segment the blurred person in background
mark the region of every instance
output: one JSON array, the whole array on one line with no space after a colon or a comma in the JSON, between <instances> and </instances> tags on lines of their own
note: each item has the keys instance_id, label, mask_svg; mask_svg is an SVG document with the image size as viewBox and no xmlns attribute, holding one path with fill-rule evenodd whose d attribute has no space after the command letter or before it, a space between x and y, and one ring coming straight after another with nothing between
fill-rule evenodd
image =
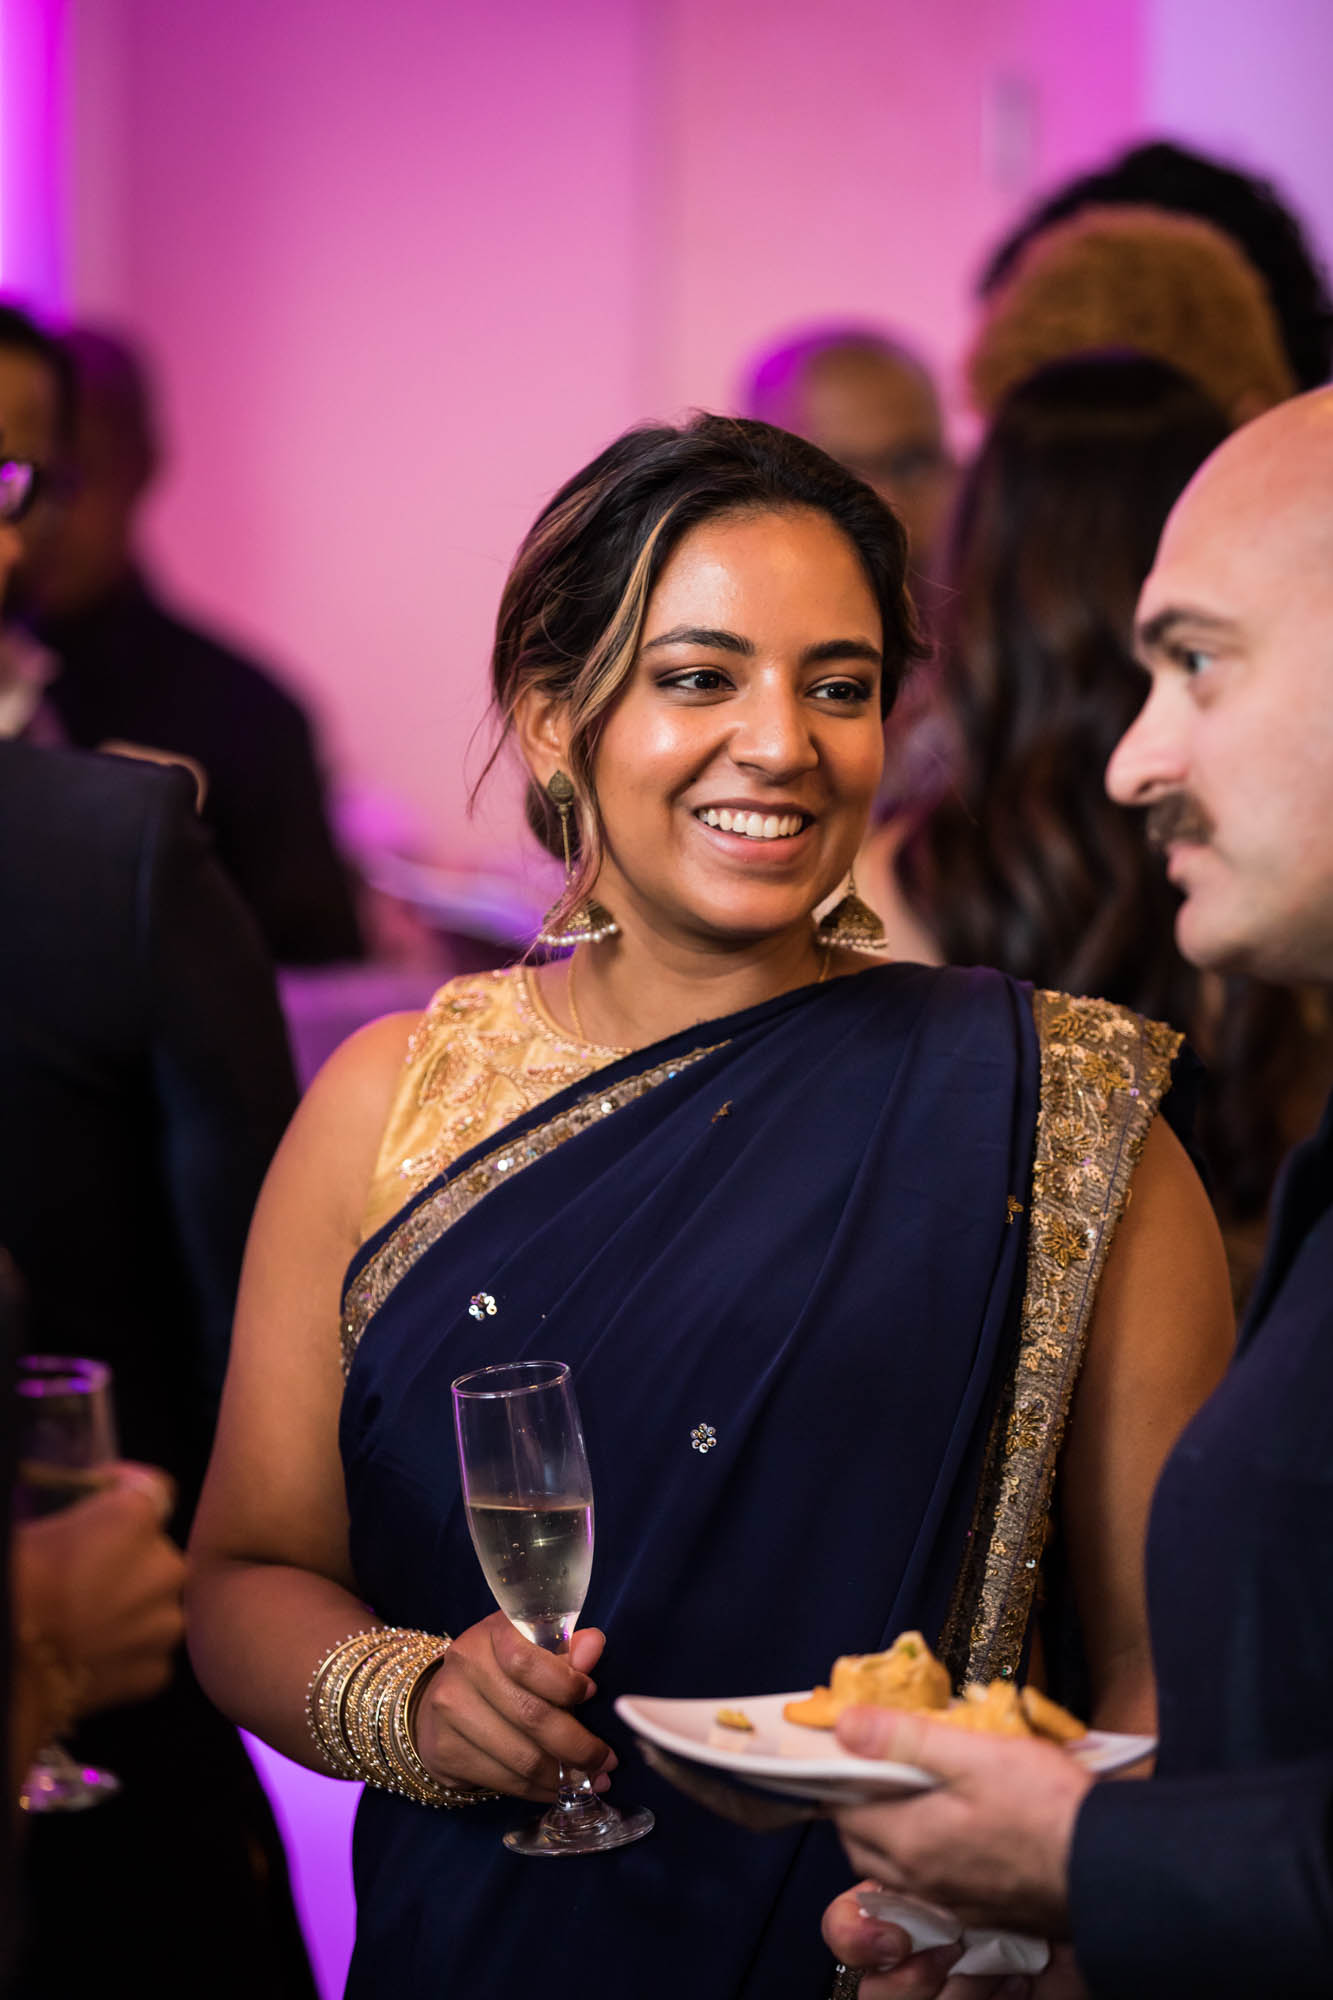
<instances>
[{"instance_id":1,"label":"blurred person in background","mask_svg":"<svg viewBox=\"0 0 1333 2000\"><path fill-rule=\"evenodd\" d=\"M249 904L276 962L313 965L359 958L362 948L352 884L334 845L309 720L268 670L166 608L145 566L139 535L141 510L161 466L158 425L145 365L127 342L104 332L76 328L60 342L61 390L72 377L69 447L55 462L62 489L17 578L17 597L51 658L45 699L68 743L184 762L196 777L204 821L215 837L218 855ZM57 437L39 439L42 464L50 465ZM0 357L6 352L6 320L0 316ZM8 413L0 402L0 431L8 432Z\"/></svg>"},{"instance_id":2,"label":"blurred person in background","mask_svg":"<svg viewBox=\"0 0 1333 2000\"><path fill-rule=\"evenodd\" d=\"M1147 206L1198 218L1218 228L1235 242L1262 280L1279 327L1286 358L1297 386L1306 390L1323 384L1333 371L1333 307L1327 279L1299 221L1267 180L1174 143L1156 140L1132 148L1103 168L1075 179L1041 202L991 254L977 289L985 300L1002 288L1034 239L1072 216L1102 207Z\"/></svg>"},{"instance_id":3,"label":"blurred person in background","mask_svg":"<svg viewBox=\"0 0 1333 2000\"><path fill-rule=\"evenodd\" d=\"M252 919L211 852L185 772L120 758L0 741L0 933L6 941L0 1008L0 1233L25 1284L34 1350L95 1356L111 1364L121 1445L132 1458L166 1467L180 1490L172 1531L184 1539L211 1443L245 1231L263 1173L296 1100L274 982ZM48 1993L53 1956L75 1991L116 1974L143 1995L256 1993L283 1999L311 1992L276 1827L241 1741L202 1694L181 1653L169 1685L151 1701L94 1714L69 1739L74 1755L116 1771L123 1791L91 1812L37 1817L26 1838L30 1931L17 1992ZM71 1882L79 1882L79 1925L68 1924Z\"/></svg>"},{"instance_id":4,"label":"blurred person in background","mask_svg":"<svg viewBox=\"0 0 1333 2000\"><path fill-rule=\"evenodd\" d=\"M907 528L913 587L934 576L955 473L938 392L929 368L909 347L889 334L867 328L834 326L808 330L767 351L752 366L743 397L746 414L809 440L874 489L891 506Z\"/></svg>"},{"instance_id":5,"label":"blurred person in background","mask_svg":"<svg viewBox=\"0 0 1333 2000\"><path fill-rule=\"evenodd\" d=\"M1089 209L1032 237L987 298L965 367L972 404L984 417L991 417L1009 390L1045 364L1073 354L1113 347L1132 349L1181 369L1212 397L1233 425L1248 421L1293 394L1298 386L1283 346L1278 320L1260 274L1230 238L1208 222L1143 207Z\"/></svg>"},{"instance_id":6,"label":"blurred person in background","mask_svg":"<svg viewBox=\"0 0 1333 2000\"><path fill-rule=\"evenodd\" d=\"M274 981L252 918L215 858L194 810L194 784L179 768L0 740L0 1133L0 1235L24 1284L32 1349L99 1358L111 1364L120 1441L132 1458L166 1467L179 1491L171 1525L185 1535L212 1439L245 1232L261 1178L296 1100ZM182 1993L308 2000L313 1989L287 1885L285 1856L267 1802L237 1734L208 1702L179 1652L168 1686L132 1707L80 1701L91 1713L69 1740L74 1754L117 1772L123 1791L89 1812L34 1816L25 1840L29 1932L15 1991L26 1996L112 1985L164 2000ZM113 1494L93 1502L106 1556L135 1526ZM62 1607L56 1590L35 1622L62 1642L93 1607ZM69 1515L38 1525L31 1540L63 1560ZM21 529L0 526L0 583L22 555ZM0 499L28 461L0 456ZM25 1589L40 1594L39 1548ZM109 1678L103 1694L145 1689ZM0 397L7 379L0 339Z\"/></svg>"},{"instance_id":7,"label":"blurred person in background","mask_svg":"<svg viewBox=\"0 0 1333 2000\"><path fill-rule=\"evenodd\" d=\"M939 697L952 740L952 783L924 815L886 828L861 863L864 890L903 953L960 964L988 963L1041 986L1111 998L1182 1026L1209 1066L1196 1131L1225 1233L1236 1299L1243 1301L1256 1275L1272 1187L1283 1154L1312 1129L1333 1079L1333 1031L1322 995L1200 973L1183 959L1173 938L1177 900L1144 836L1143 816L1108 799L1101 780L1113 748L1142 705L1144 678L1132 654L1132 611L1167 515L1192 474L1230 430L1222 410L1183 374L1145 356L1078 357L1041 370L1004 400L959 496L950 573L952 596L942 638Z\"/></svg>"},{"instance_id":8,"label":"blurred person in background","mask_svg":"<svg viewBox=\"0 0 1333 2000\"><path fill-rule=\"evenodd\" d=\"M44 559L66 494L66 471L73 433L74 376L71 363L54 338L19 308L0 300L0 450L4 468L0 478L0 599L7 612L0 624L0 740L22 738L35 743L62 743L65 735L49 699L49 687L59 664L36 640L27 625L11 616L15 567Z\"/></svg>"},{"instance_id":9,"label":"blurred person in background","mask_svg":"<svg viewBox=\"0 0 1333 2000\"><path fill-rule=\"evenodd\" d=\"M811 328L766 351L751 366L743 397L746 414L809 440L873 488L901 520L908 533L910 583L917 612L928 634L936 629L941 607L939 581L956 473L936 383L922 358L889 333L856 325ZM943 760L932 696L933 668L929 660L916 663L886 724L886 760L877 808L881 816L915 808L933 795Z\"/></svg>"},{"instance_id":10,"label":"blurred person in background","mask_svg":"<svg viewBox=\"0 0 1333 2000\"><path fill-rule=\"evenodd\" d=\"M163 1531L174 1504L171 1481L153 1468L123 1462L106 1468L104 1489L42 1520L11 1524L11 1495L15 1474L15 1358L30 1345L23 1332L21 1289L10 1257L0 1248L0 1800L0 1990L6 1991L25 1924L14 1803L24 1774L44 1743L64 1734L80 1715L145 1699L166 1686L183 1631L184 1557ZM48 1958L48 1993L62 1991L59 1964Z\"/></svg>"}]
</instances>

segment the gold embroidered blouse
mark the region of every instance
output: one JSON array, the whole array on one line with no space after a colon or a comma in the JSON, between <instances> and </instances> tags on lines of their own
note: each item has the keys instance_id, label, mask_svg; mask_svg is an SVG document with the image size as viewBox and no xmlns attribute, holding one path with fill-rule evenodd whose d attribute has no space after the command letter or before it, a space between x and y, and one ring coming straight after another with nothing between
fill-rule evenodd
<instances>
[{"instance_id":1,"label":"gold embroidered blouse","mask_svg":"<svg viewBox=\"0 0 1333 2000\"><path fill-rule=\"evenodd\" d=\"M552 1096L622 1056L626 1051L579 1040L565 1033L543 1005L529 967L518 967L455 978L437 991L410 1041L407 1059L385 1127L363 1217L363 1240L376 1232L415 1193L466 1152Z\"/></svg>"}]
</instances>

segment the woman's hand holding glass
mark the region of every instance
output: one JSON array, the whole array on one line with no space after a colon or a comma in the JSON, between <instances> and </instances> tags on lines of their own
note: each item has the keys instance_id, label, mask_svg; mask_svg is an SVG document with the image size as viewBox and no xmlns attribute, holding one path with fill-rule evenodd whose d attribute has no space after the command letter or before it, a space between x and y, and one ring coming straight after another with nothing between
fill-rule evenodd
<instances>
[{"instance_id":1,"label":"woman's hand holding glass","mask_svg":"<svg viewBox=\"0 0 1333 2000\"><path fill-rule=\"evenodd\" d=\"M594 1790L605 1790L618 1759L605 1743L585 1729L572 1712L596 1690L589 1676L604 1648L604 1634L592 1627L574 1633L567 1656L540 1649L520 1633L503 1613L497 1612L469 1628L454 1641L424 1691L415 1717L414 1738L423 1761L438 1780L452 1786L474 1786L546 1803L556 1798L561 1764L593 1774Z\"/></svg>"},{"instance_id":2,"label":"woman's hand holding glass","mask_svg":"<svg viewBox=\"0 0 1333 2000\"><path fill-rule=\"evenodd\" d=\"M582 1667L571 1664L576 1626L592 1572L594 1510L591 1477L569 1367L561 1362L533 1361L487 1367L459 1377L452 1386L463 1497L473 1544L488 1583L522 1646L515 1646L493 1619L471 1629L489 1633L490 1653L474 1651L487 1688L507 1683L523 1690L516 1714L508 1694L492 1712L531 1740L540 1729L538 1755L519 1747L520 1773L531 1781L548 1776L543 1752L554 1741L556 1762L555 1805L536 1823L505 1834L505 1846L524 1855L572 1855L606 1851L641 1838L655 1823L647 1808L619 1811L597 1797L593 1774L607 1778L607 1747L578 1728L583 1746L566 1750L567 1725L549 1712L570 1699L586 1699L591 1686ZM544 1654L567 1671L559 1679L543 1669L533 1655ZM515 1747L512 1727L501 1736L501 1748L512 1754ZM586 1760L589 1743L599 1752L600 1769Z\"/></svg>"}]
</instances>

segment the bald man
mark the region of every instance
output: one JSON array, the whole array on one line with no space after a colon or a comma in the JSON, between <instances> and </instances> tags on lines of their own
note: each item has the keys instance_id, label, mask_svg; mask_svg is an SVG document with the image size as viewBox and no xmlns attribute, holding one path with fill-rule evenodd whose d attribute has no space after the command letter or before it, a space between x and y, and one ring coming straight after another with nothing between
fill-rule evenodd
<instances>
[{"instance_id":1,"label":"bald man","mask_svg":"<svg viewBox=\"0 0 1333 2000\"><path fill-rule=\"evenodd\" d=\"M811 441L876 490L893 507L908 529L914 567L928 578L935 574L953 481L953 467L946 445L939 399L931 375L920 359L891 337L865 328L831 328L805 333L765 355L754 368L746 396L748 414Z\"/></svg>"},{"instance_id":2,"label":"bald man","mask_svg":"<svg viewBox=\"0 0 1333 2000\"><path fill-rule=\"evenodd\" d=\"M1317 1135L1290 1159L1278 1192L1267 1258L1229 1375L1185 1433L1160 1477L1148 1534L1147 1578L1160 1703L1160 1753L1151 1781L1095 1784L1062 1752L1033 1743L987 1740L886 1711L854 1710L838 1726L845 1749L917 1763L940 1776L940 1790L838 1815L853 1864L881 1882L950 1906L967 1919L1070 1939L1033 1993L1115 2000L1326 1996L1333 1991L1333 1102ZM1203 466L1172 512L1139 605L1137 643L1150 680L1146 705L1112 757L1107 785L1118 802L1148 809L1148 827L1182 896L1177 941L1198 966L1276 981L1333 984L1333 388L1288 403L1233 435ZM849 1963L880 1968L909 1948L904 1932L868 1923L851 1892L826 1914L827 1941ZM866 1977L861 2000L990 1991L988 1982L944 1981L951 1948Z\"/></svg>"}]
</instances>

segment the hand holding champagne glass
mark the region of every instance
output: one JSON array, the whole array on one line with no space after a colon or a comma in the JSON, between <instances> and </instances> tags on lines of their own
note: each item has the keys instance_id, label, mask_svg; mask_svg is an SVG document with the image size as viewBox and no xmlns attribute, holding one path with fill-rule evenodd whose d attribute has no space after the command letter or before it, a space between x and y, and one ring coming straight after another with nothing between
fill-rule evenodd
<instances>
[{"instance_id":1,"label":"hand holding champagne glass","mask_svg":"<svg viewBox=\"0 0 1333 2000\"><path fill-rule=\"evenodd\" d=\"M566 1654L589 1583L593 1548L593 1507L591 1481L568 1365L537 1361L486 1368L461 1377L452 1385L460 1466L472 1540L488 1584L509 1621L534 1644L554 1654ZM523 1854L596 1853L637 1839L652 1829L653 1815L645 1809L621 1813L597 1796L586 1773L561 1767L557 1803L537 1823L505 1835L505 1844Z\"/></svg>"},{"instance_id":2,"label":"hand holding champagne glass","mask_svg":"<svg viewBox=\"0 0 1333 2000\"><path fill-rule=\"evenodd\" d=\"M37 1520L75 1504L99 1489L117 1452L108 1367L100 1361L40 1355L21 1357L18 1363L17 1477L13 1512L18 1522ZM24 1779L19 1801L24 1811L43 1813L83 1810L115 1794L121 1787L114 1773L93 1767L80 1767L57 1739L44 1745Z\"/></svg>"}]
</instances>

